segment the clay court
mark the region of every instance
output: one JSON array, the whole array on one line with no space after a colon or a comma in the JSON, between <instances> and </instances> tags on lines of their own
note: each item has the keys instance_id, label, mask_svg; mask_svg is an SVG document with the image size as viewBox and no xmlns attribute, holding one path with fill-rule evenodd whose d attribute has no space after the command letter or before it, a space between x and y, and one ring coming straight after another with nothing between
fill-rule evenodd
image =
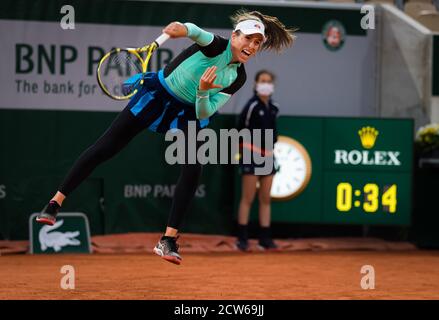
<instances>
[{"instance_id":1,"label":"clay court","mask_svg":"<svg viewBox=\"0 0 439 320\"><path fill-rule=\"evenodd\" d=\"M218 299L222 300L235 299L439 299L439 251L409 251L395 252L345 251L248 253L187 253L183 255L183 265L177 266L166 262L151 253L120 254L66 255L9 255L0 257L0 299ZM76 289L67 291L60 288L61 275L60 270L63 265L72 265L76 270ZM365 264L374 266L376 286L375 290L362 290L360 284L362 275L359 270Z\"/></svg>"}]
</instances>

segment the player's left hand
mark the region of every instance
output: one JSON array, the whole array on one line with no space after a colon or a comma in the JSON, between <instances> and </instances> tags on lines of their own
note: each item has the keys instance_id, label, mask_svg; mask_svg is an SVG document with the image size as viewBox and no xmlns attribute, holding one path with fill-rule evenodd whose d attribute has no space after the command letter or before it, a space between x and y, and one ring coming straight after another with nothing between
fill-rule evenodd
<instances>
[{"instance_id":1,"label":"player's left hand","mask_svg":"<svg viewBox=\"0 0 439 320\"><path fill-rule=\"evenodd\" d=\"M187 29L185 25L181 23L176 21L169 24L162 30L162 32L168 34L171 38L175 38L186 37L187 35Z\"/></svg>"},{"instance_id":2,"label":"player's left hand","mask_svg":"<svg viewBox=\"0 0 439 320\"><path fill-rule=\"evenodd\" d=\"M217 76L216 73L217 67L215 66L211 66L206 69L201 78L199 84L199 89L202 90L207 90L217 88L222 88L222 86L214 83L215 80Z\"/></svg>"}]
</instances>

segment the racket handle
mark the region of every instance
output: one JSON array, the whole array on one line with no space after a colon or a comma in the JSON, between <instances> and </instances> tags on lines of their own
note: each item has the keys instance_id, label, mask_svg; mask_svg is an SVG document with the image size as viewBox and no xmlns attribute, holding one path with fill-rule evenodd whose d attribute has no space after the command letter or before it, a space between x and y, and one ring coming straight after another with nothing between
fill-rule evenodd
<instances>
[{"instance_id":1,"label":"racket handle","mask_svg":"<svg viewBox=\"0 0 439 320\"><path fill-rule=\"evenodd\" d=\"M155 42L157 45L159 47L171 37L168 34L164 33L160 35L155 41Z\"/></svg>"}]
</instances>

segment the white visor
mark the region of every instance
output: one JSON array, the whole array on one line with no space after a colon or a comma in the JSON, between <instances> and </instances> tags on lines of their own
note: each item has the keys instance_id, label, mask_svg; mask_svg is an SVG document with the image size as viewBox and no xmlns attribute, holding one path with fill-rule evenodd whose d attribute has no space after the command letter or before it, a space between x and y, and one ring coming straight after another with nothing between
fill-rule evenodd
<instances>
[{"instance_id":1,"label":"white visor","mask_svg":"<svg viewBox=\"0 0 439 320\"><path fill-rule=\"evenodd\" d=\"M263 23L257 20L245 20L238 23L235 28L234 31L240 30L243 33L247 35L258 33L262 35L263 37L263 41L265 41L266 40L265 35L265 27Z\"/></svg>"}]
</instances>

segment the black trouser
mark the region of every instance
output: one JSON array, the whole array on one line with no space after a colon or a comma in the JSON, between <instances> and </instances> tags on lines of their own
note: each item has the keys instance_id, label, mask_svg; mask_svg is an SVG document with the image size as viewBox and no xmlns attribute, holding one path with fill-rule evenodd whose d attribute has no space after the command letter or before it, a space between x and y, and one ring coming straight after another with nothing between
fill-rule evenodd
<instances>
[{"instance_id":1,"label":"black trouser","mask_svg":"<svg viewBox=\"0 0 439 320\"><path fill-rule=\"evenodd\" d=\"M150 123L142 123L134 116L128 108L125 108L116 118L111 125L101 137L92 145L82 153L72 167L59 188L60 192L67 196L83 181L88 177L97 166L114 156L120 151L139 133L148 127ZM202 170L202 164L182 164L180 176L176 186L168 222L168 226L177 229L179 229L197 188Z\"/></svg>"}]
</instances>

